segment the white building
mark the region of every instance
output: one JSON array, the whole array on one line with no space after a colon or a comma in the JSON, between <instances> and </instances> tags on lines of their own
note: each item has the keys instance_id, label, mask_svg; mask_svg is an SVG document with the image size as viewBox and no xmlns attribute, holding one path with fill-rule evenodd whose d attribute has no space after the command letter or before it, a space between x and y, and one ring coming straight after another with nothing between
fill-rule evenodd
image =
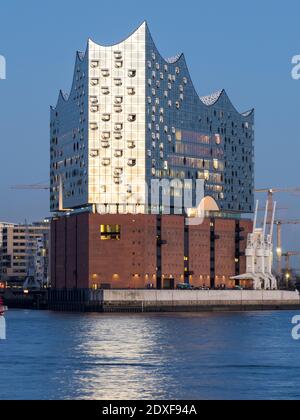
<instances>
[{"instance_id":1,"label":"white building","mask_svg":"<svg viewBox=\"0 0 300 420\"><path fill-rule=\"evenodd\" d=\"M240 214L254 212L254 164L254 111L239 113L233 105L224 90L208 96L200 97L195 89L183 54L170 59L163 59L154 43L147 24L143 23L129 38L112 46L102 46L89 39L85 53L77 53L72 87L69 95L60 92L56 107L51 109L51 212L97 206L99 213L126 213L147 212L151 194L150 184L152 179L183 180L192 180L195 184L198 179L205 181L205 195L214 199L221 211ZM179 192L174 188L171 199L175 200ZM194 194L194 206L198 205Z\"/></svg>"}]
</instances>

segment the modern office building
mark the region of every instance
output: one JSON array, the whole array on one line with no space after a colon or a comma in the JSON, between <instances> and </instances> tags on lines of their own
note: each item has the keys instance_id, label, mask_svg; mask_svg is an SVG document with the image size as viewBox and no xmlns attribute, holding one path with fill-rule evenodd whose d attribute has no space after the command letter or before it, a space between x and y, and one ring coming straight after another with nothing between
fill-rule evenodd
<instances>
[{"instance_id":1,"label":"modern office building","mask_svg":"<svg viewBox=\"0 0 300 420\"><path fill-rule=\"evenodd\" d=\"M14 226L14 224L13 223L1 222L0 223L0 250L1 250L3 243L3 229L5 228Z\"/></svg>"},{"instance_id":2,"label":"modern office building","mask_svg":"<svg viewBox=\"0 0 300 420\"><path fill-rule=\"evenodd\" d=\"M194 86L183 54L166 61L157 50L145 22L125 41L110 47L101 46L89 39L85 53L77 53L72 87L69 95L60 92L57 106L51 109L51 211L55 214L51 227L51 270L52 286L57 289L120 288L173 288L179 283L190 283L197 287L231 287L236 284L231 278L244 272L247 236L252 230L252 220L244 220L243 215L254 211L254 110L239 114L224 90L200 98ZM198 209L200 204L205 203L206 217L203 222L190 227L185 218L198 213L189 210ZM204 185L204 194L198 197L198 185ZM188 207L183 199L186 195L192 198ZM160 183L158 190L153 187Z\"/></svg>"},{"instance_id":3,"label":"modern office building","mask_svg":"<svg viewBox=\"0 0 300 420\"><path fill-rule=\"evenodd\" d=\"M48 221L30 224L8 226L3 229L3 242L1 258L0 273L1 279L9 285L19 285L21 286L28 277L34 278L36 274L36 269L35 265L37 253L38 240L44 240L45 236L49 235L50 226Z\"/></svg>"},{"instance_id":4,"label":"modern office building","mask_svg":"<svg viewBox=\"0 0 300 420\"><path fill-rule=\"evenodd\" d=\"M69 95L60 92L57 106L51 109L51 211L96 206L98 213L121 214L149 213L157 203L151 196L151 183L154 179L174 181L180 180L171 187L171 208L177 208L183 180L192 180L193 206L197 207L195 183L197 179L205 180L205 195L211 197L221 211L239 214L253 212L254 162L254 110L240 114L234 107L224 90L205 97L199 97L194 86L183 54L166 60L159 54L145 22L125 41L110 47L101 46L89 39L85 54L77 53L72 87Z\"/></svg>"}]
</instances>

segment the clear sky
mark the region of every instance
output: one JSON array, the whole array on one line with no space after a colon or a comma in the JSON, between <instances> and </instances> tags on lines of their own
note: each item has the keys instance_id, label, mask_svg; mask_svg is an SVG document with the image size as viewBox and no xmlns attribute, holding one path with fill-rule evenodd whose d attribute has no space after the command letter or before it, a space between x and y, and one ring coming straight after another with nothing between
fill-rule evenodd
<instances>
[{"instance_id":1,"label":"clear sky","mask_svg":"<svg viewBox=\"0 0 300 420\"><path fill-rule=\"evenodd\" d=\"M2 0L0 7L0 55L5 56L7 63L7 81L0 80L0 220L16 221L33 220L48 215L48 193L41 191L13 191L8 188L15 184L47 183L49 168L49 105L55 105L59 89L68 91L71 84L76 50L85 50L87 38L91 36L97 43L108 44L115 43L127 37L143 20L147 20L156 43L162 54L167 57L183 51L186 56L195 85L201 95L225 88L236 107L241 111L256 107L256 187L289 187L300 186L299 171L300 141L300 82L291 78L291 58L300 53L300 3L296 0L254 0L247 2L239 0L188 0L184 1L156 0L70 1ZM280 205L291 209L280 213L283 218L300 218L300 196L279 195ZM298 242L300 226L290 229L288 246L300 249Z\"/></svg>"}]
</instances>

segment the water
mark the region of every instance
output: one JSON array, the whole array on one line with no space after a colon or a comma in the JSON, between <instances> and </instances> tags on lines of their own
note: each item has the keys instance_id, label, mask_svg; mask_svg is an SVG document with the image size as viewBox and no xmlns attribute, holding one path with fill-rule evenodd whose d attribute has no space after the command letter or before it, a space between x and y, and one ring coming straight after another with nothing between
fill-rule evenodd
<instances>
[{"instance_id":1,"label":"water","mask_svg":"<svg viewBox=\"0 0 300 420\"><path fill-rule=\"evenodd\" d=\"M66 314L15 310L7 313L7 341L0 341L0 399L175 399L300 399L300 341L293 341L291 337L291 322L294 312L278 312L218 314L166 314L132 315Z\"/></svg>"}]
</instances>

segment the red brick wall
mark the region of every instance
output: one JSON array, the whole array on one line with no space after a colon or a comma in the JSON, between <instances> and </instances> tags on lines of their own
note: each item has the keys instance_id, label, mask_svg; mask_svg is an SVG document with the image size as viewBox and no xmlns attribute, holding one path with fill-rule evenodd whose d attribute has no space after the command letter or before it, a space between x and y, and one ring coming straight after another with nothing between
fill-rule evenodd
<instances>
[{"instance_id":1,"label":"red brick wall","mask_svg":"<svg viewBox=\"0 0 300 420\"><path fill-rule=\"evenodd\" d=\"M97 215L84 213L80 215L53 219L51 227L51 280L54 288L77 288L81 289L95 287L100 287L105 284L109 285L113 288L144 288L151 283L156 287L157 251L157 217L153 215ZM184 281L184 240L185 218L180 216L161 216L161 239L167 243L162 246L162 276L168 279L172 276L175 280L175 285ZM190 283L196 287L210 286L211 282L210 275L211 262L210 255L210 219L206 219L202 225L189 227L189 257ZM235 238L236 224L235 220L223 219L215 219L215 233L219 239L215 240L215 264L216 286L225 284L229 287L235 284L229 278L235 275L235 254L236 250ZM106 241L101 240L100 231L101 224L121 224L121 241L112 240ZM244 238L240 245L241 252L245 252L248 232L252 231L252 222L248 220L242 220L239 225L246 230L239 235ZM240 273L244 272L246 268L245 257L240 257Z\"/></svg>"},{"instance_id":2,"label":"red brick wall","mask_svg":"<svg viewBox=\"0 0 300 420\"><path fill-rule=\"evenodd\" d=\"M215 233L217 237L215 244L215 273L216 277L215 281L216 287L227 284L227 286L234 285L234 282L229 278L236 275L235 257L236 253L236 244L235 240L236 224L235 220L216 219L215 224Z\"/></svg>"},{"instance_id":3,"label":"red brick wall","mask_svg":"<svg viewBox=\"0 0 300 420\"><path fill-rule=\"evenodd\" d=\"M194 273L191 275L190 282L193 286L197 287L210 286L210 219L205 219L202 225L195 226L191 226L189 236L189 265L190 271Z\"/></svg>"},{"instance_id":4,"label":"red brick wall","mask_svg":"<svg viewBox=\"0 0 300 420\"><path fill-rule=\"evenodd\" d=\"M88 214L83 214L78 216L64 217L52 220L51 227L51 278L52 286L59 289L66 288L88 288L88 261L89 257L88 250Z\"/></svg>"},{"instance_id":5,"label":"red brick wall","mask_svg":"<svg viewBox=\"0 0 300 420\"><path fill-rule=\"evenodd\" d=\"M173 277L175 280L175 285L184 282L184 278L182 278L184 271L184 227L185 219L181 216L162 216L162 239L168 243L162 246L162 271L163 279Z\"/></svg>"},{"instance_id":6,"label":"red brick wall","mask_svg":"<svg viewBox=\"0 0 300 420\"><path fill-rule=\"evenodd\" d=\"M156 267L156 216L129 215L90 215L89 220L89 233L90 237L89 248L89 283L91 287L94 284L110 284L112 288L144 288L150 283L155 283ZM121 241L101 241L100 236L100 224L115 224L121 224Z\"/></svg>"}]
</instances>

